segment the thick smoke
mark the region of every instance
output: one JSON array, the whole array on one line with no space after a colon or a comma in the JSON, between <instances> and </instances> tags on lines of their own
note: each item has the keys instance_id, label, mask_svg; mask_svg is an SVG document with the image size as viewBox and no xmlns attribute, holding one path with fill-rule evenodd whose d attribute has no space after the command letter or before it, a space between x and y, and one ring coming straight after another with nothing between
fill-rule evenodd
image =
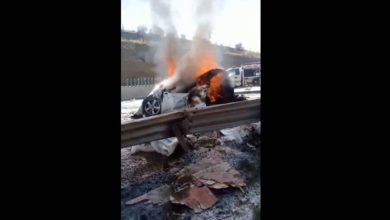
<instances>
[{"instance_id":1,"label":"thick smoke","mask_svg":"<svg viewBox=\"0 0 390 220\"><path fill-rule=\"evenodd\" d=\"M200 0L197 5L194 17L197 26L195 34L192 40L192 44L190 50L185 55L179 62L180 66L178 67L178 71L174 74L177 78L173 83L179 81L181 86L177 88L176 92L180 92L190 86L194 83L197 77L211 69L216 68L218 65L217 55L214 47L210 41L210 39L212 32L212 24L214 12L215 4L214 6L215 1L209 0Z\"/></svg>"},{"instance_id":2,"label":"thick smoke","mask_svg":"<svg viewBox=\"0 0 390 220\"><path fill-rule=\"evenodd\" d=\"M171 33L176 33L176 29L173 23L171 10L170 3L169 1L159 0L149 0L151 9L152 9L153 14L153 18L155 25L166 31L164 32Z\"/></svg>"},{"instance_id":3,"label":"thick smoke","mask_svg":"<svg viewBox=\"0 0 390 220\"><path fill-rule=\"evenodd\" d=\"M149 0L151 9L152 9L154 18L154 23L153 30L158 30L162 38L162 40L157 48L154 59L154 63L156 64L156 69L161 79L165 78L169 75L167 73L168 67L168 62L174 62L178 60L178 56L179 44L177 36L177 31L173 23L171 9L169 1L157 0ZM177 64L174 64L175 67Z\"/></svg>"},{"instance_id":4,"label":"thick smoke","mask_svg":"<svg viewBox=\"0 0 390 220\"><path fill-rule=\"evenodd\" d=\"M196 1L197 4L194 17L196 24L196 31L192 40L192 44L189 51L186 52L184 56L178 58L179 44L176 29L172 21L171 10L169 1L155 0L150 0L152 10L156 17L156 25L164 29L167 34L158 48L155 61L159 72L163 74L165 79L168 76L167 71L167 59L170 57L174 57L175 63L175 70L173 76L163 81L158 87L162 87L170 89L176 87L175 92L182 92L194 84L197 77L211 69L219 67L218 66L220 56L210 41L210 39L212 32L213 23L212 23L215 10L215 5L216 1L210 0L202 0Z\"/></svg>"}]
</instances>

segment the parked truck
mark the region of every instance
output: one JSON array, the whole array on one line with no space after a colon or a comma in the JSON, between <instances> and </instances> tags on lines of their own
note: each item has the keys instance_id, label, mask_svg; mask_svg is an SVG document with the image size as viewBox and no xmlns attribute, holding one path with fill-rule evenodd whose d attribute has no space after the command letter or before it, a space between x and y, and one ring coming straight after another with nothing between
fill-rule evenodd
<instances>
[{"instance_id":1,"label":"parked truck","mask_svg":"<svg viewBox=\"0 0 390 220\"><path fill-rule=\"evenodd\" d=\"M258 63L244 64L239 67L232 67L226 70L232 83L235 87L244 87L249 85L254 86L260 86L261 80L260 81L261 71L261 66L259 61Z\"/></svg>"}]
</instances>

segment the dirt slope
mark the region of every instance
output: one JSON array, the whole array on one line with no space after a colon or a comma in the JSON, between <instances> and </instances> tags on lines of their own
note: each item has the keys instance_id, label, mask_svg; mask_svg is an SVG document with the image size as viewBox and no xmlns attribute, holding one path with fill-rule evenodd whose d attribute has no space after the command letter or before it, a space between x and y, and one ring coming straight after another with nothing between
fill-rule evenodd
<instances>
[{"instance_id":1,"label":"dirt slope","mask_svg":"<svg viewBox=\"0 0 390 220\"><path fill-rule=\"evenodd\" d=\"M154 68L153 59L155 50L147 44L142 42L136 41L122 40L121 45L121 77L122 85L126 85L125 84L127 78L143 76L147 77L151 77L157 74ZM221 51L224 51L222 56L222 60L221 64L224 68L228 68L232 66L238 66L243 63L254 62L259 62L261 58L257 54L245 51L238 53L231 52L232 48L220 47ZM180 52L184 53L185 51Z\"/></svg>"}]
</instances>

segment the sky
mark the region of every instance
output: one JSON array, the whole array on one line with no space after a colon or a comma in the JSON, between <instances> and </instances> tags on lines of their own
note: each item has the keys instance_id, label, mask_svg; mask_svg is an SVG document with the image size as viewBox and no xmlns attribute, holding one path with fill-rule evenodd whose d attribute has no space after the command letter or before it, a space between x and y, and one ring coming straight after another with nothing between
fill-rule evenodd
<instances>
[{"instance_id":1,"label":"sky","mask_svg":"<svg viewBox=\"0 0 390 220\"><path fill-rule=\"evenodd\" d=\"M233 47L238 43L241 43L245 49L257 52L261 52L260 36L260 0L214 0L221 3L215 11L214 17L212 25L213 26L211 38L212 43L220 44ZM137 30L137 27L142 25L151 28L153 24L154 17L150 8L150 4L148 0L122 0L121 13L122 27L126 30ZM173 21L178 32L179 36L185 35L187 39L191 39L195 31L196 25L194 18L195 2L198 0L167 0L172 2L171 6L173 17Z\"/></svg>"}]
</instances>

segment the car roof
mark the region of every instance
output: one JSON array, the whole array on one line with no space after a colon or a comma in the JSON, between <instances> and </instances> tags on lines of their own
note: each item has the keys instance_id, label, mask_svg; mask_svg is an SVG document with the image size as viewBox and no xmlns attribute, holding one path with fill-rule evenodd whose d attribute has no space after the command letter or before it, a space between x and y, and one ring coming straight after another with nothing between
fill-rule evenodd
<instances>
[{"instance_id":1,"label":"car roof","mask_svg":"<svg viewBox=\"0 0 390 220\"><path fill-rule=\"evenodd\" d=\"M260 68L261 64L260 66L260 63L253 63L255 64L250 64L242 65L242 68L247 69L257 68L255 69Z\"/></svg>"}]
</instances>

